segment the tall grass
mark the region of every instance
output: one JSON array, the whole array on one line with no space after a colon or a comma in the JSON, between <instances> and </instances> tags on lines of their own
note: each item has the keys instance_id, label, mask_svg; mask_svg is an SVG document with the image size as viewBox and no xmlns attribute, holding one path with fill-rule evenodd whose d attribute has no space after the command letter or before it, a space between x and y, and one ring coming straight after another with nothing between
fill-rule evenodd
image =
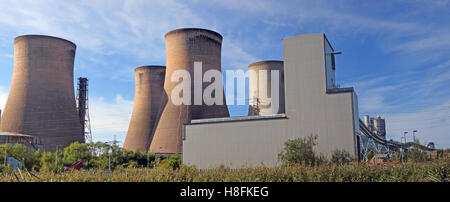
<instances>
[{"instance_id":1,"label":"tall grass","mask_svg":"<svg viewBox=\"0 0 450 202\"><path fill-rule=\"evenodd\" d=\"M355 163L351 165L324 164L316 166L308 166L299 164L282 166L273 168L259 167L236 169L230 169L223 167L205 170L201 170L188 166L182 166L178 169L158 168L154 169L140 168L124 168L111 171L99 169L93 169L77 171L56 173L51 171L42 171L38 172L23 170L25 171L4 172L0 173L0 181L7 182L15 182L19 181L24 182L437 182L441 181L450 182L450 158L424 163L409 163L398 165L378 166Z\"/></svg>"}]
</instances>

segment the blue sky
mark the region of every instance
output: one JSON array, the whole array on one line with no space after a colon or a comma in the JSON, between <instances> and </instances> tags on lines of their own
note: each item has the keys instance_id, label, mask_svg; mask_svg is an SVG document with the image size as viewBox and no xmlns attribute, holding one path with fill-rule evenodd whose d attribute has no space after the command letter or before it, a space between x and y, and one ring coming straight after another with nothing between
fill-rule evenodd
<instances>
[{"instance_id":1,"label":"blue sky","mask_svg":"<svg viewBox=\"0 0 450 202\"><path fill-rule=\"evenodd\" d=\"M123 142L132 111L134 92L134 68L144 65L165 65L164 34L173 29L185 27L198 27L215 30L223 35L222 60L222 69L247 69L248 64L261 60L282 59L282 38L310 33L325 33L337 51L343 51L342 55L337 56L337 82L343 86L354 86L358 94L360 115L380 115L386 118L388 138L399 140L404 131L418 130L418 138L423 142L434 141L439 148L450 148L450 11L450 2L446 0L352 1L309 1L221 0L189 1L157 0L91 0L69 1L51 0L15 1L1 0L0 7L0 110L4 107L10 86L13 67L13 39L17 36L27 34L43 34L65 38L77 44L75 67L75 79L80 76L88 77L90 81L89 89L91 122L94 140L109 141L115 137ZM230 107L232 115L244 115L247 107Z\"/></svg>"}]
</instances>

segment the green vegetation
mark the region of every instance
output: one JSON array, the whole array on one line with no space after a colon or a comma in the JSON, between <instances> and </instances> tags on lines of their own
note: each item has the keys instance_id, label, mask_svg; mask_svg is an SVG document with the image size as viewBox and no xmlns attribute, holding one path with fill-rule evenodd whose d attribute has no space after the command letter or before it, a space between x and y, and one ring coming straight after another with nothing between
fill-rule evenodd
<instances>
[{"instance_id":1,"label":"green vegetation","mask_svg":"<svg viewBox=\"0 0 450 202\"><path fill-rule=\"evenodd\" d=\"M173 169L177 169L180 168L182 161L182 159L180 155L178 154L174 155L172 155L167 158L168 159L163 159L159 165L159 168Z\"/></svg>"},{"instance_id":2,"label":"green vegetation","mask_svg":"<svg viewBox=\"0 0 450 202\"><path fill-rule=\"evenodd\" d=\"M288 141L284 150L278 155L283 165L272 168L267 168L262 166L237 169L230 169L223 166L213 169L200 170L190 166L182 165L181 156L176 155L156 157L153 153L147 153L124 151L120 147L99 142L86 144L75 143L66 148L55 153L35 151L28 151L23 145L0 145L0 155L13 157L24 162L24 171L13 170L1 163L0 168L0 182L135 182L450 182L450 158L438 153L435 158L425 158L428 156L413 150L408 151L410 162L390 165L373 165L354 162L350 154L343 150L336 150L332 153L330 161L315 153L313 149L316 144L317 136L311 135L307 137ZM84 162L86 169L66 171L62 168L80 160ZM4 157L0 157L3 163Z\"/></svg>"},{"instance_id":3,"label":"green vegetation","mask_svg":"<svg viewBox=\"0 0 450 202\"><path fill-rule=\"evenodd\" d=\"M339 165L344 164L348 164L354 161L354 159L348 151L344 150L334 150L332 153L331 162L332 162Z\"/></svg>"},{"instance_id":4,"label":"green vegetation","mask_svg":"<svg viewBox=\"0 0 450 202\"><path fill-rule=\"evenodd\" d=\"M427 152L414 147L413 148L407 151L406 155L408 159L408 161L417 162L425 162L429 160L430 160L427 154Z\"/></svg>"},{"instance_id":5,"label":"green vegetation","mask_svg":"<svg viewBox=\"0 0 450 202\"><path fill-rule=\"evenodd\" d=\"M99 142L86 144L76 142L57 152L42 152L38 150L27 150L27 147L19 144L12 145L10 144L0 145L0 161L2 165L1 170L6 170L4 163L5 157L13 157L22 162L24 166L27 170L38 171L62 171L65 166L71 166L74 162L82 161L86 169L87 168L110 169L123 168L131 168L154 167L155 155L152 153L147 153L127 151L122 150L119 146ZM174 159L172 159L177 157L169 157L170 166L177 168L181 163L181 157L179 162ZM164 159L168 157L162 156L161 159Z\"/></svg>"},{"instance_id":6,"label":"green vegetation","mask_svg":"<svg viewBox=\"0 0 450 202\"><path fill-rule=\"evenodd\" d=\"M317 145L317 141L318 135L311 135L304 138L298 138L291 140L286 141L284 150L279 153L278 156L279 160L285 164L297 164L302 163L308 165L314 165L321 162L324 158L315 154L313 147Z\"/></svg>"},{"instance_id":7,"label":"green vegetation","mask_svg":"<svg viewBox=\"0 0 450 202\"><path fill-rule=\"evenodd\" d=\"M390 166L376 166L364 164L338 165L330 163L322 164L318 166L312 166L297 164L286 165L273 168L258 167L237 169L220 168L204 170L199 170L192 167L183 165L176 169L169 169L161 167L151 168L119 168L112 171L97 168L85 170L66 172L40 171L23 171L21 177L16 170L15 174L6 172L0 173L0 181L13 182L19 181L66 182L450 182L450 159L441 159L434 162L422 163L409 163Z\"/></svg>"}]
</instances>

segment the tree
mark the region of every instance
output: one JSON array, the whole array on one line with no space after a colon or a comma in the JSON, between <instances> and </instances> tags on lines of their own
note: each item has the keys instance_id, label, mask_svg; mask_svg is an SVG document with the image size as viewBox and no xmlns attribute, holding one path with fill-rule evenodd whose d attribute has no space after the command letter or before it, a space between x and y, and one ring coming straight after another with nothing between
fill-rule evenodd
<instances>
[{"instance_id":1,"label":"tree","mask_svg":"<svg viewBox=\"0 0 450 202\"><path fill-rule=\"evenodd\" d=\"M279 160L286 164L295 163L305 163L311 165L315 164L320 158L314 153L314 148L317 144L317 135L311 135L303 138L299 138L291 140L289 140L284 143L285 147L283 151L281 151L278 155Z\"/></svg>"},{"instance_id":2,"label":"tree","mask_svg":"<svg viewBox=\"0 0 450 202\"><path fill-rule=\"evenodd\" d=\"M84 164L88 164L90 159L91 159L91 153L89 149L87 144L83 143L74 142L69 146L65 148L64 149L64 154L63 161L65 165L71 165L76 162L81 160Z\"/></svg>"},{"instance_id":3,"label":"tree","mask_svg":"<svg viewBox=\"0 0 450 202\"><path fill-rule=\"evenodd\" d=\"M40 161L42 169L45 169L55 171L61 170L63 167L63 163L61 159L62 155L63 157L63 152L61 151L57 151L59 152L46 152L41 156L41 160ZM56 155L58 155L58 159L57 161Z\"/></svg>"},{"instance_id":4,"label":"tree","mask_svg":"<svg viewBox=\"0 0 450 202\"><path fill-rule=\"evenodd\" d=\"M19 144L13 144L15 145L7 144L3 144L5 145L0 145L1 155L0 159L1 159L3 164L3 162L5 157L12 157L19 161L21 161L25 167L25 168L30 169L34 169L32 168L38 169L40 168L39 161L40 163L41 154L40 150L29 150L26 146Z\"/></svg>"}]
</instances>

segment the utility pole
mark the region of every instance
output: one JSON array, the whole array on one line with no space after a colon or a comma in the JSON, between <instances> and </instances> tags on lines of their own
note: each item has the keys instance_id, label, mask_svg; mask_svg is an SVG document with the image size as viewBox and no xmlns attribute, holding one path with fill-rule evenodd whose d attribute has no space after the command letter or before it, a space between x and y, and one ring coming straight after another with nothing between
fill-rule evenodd
<instances>
[{"instance_id":1,"label":"utility pole","mask_svg":"<svg viewBox=\"0 0 450 202\"><path fill-rule=\"evenodd\" d=\"M111 141L105 142L109 144L109 150L111 151L108 151L108 165L110 172L111 170L111 153L113 153L113 145L116 145L116 143L120 142L116 140L116 135L114 135L114 137L113 141Z\"/></svg>"},{"instance_id":2,"label":"utility pole","mask_svg":"<svg viewBox=\"0 0 450 202\"><path fill-rule=\"evenodd\" d=\"M413 130L413 142L416 142L415 133L419 132L417 130Z\"/></svg>"},{"instance_id":3,"label":"utility pole","mask_svg":"<svg viewBox=\"0 0 450 202\"><path fill-rule=\"evenodd\" d=\"M407 130L406 132L405 130L403 137L404 135L405 145L407 143L406 136L406 134L408 134Z\"/></svg>"},{"instance_id":4,"label":"utility pole","mask_svg":"<svg viewBox=\"0 0 450 202\"><path fill-rule=\"evenodd\" d=\"M149 167L149 151L147 151L147 170Z\"/></svg>"},{"instance_id":5,"label":"utility pole","mask_svg":"<svg viewBox=\"0 0 450 202\"><path fill-rule=\"evenodd\" d=\"M4 164L6 167L7 162L6 158L7 160L7 150L6 146L8 143L8 138L5 140L7 140L5 145L4 146L5 153Z\"/></svg>"},{"instance_id":6,"label":"utility pole","mask_svg":"<svg viewBox=\"0 0 450 202\"><path fill-rule=\"evenodd\" d=\"M109 155L108 162L109 171L111 171L111 156L112 148L110 145L110 149L111 151L107 153L109 153L108 157Z\"/></svg>"}]
</instances>

